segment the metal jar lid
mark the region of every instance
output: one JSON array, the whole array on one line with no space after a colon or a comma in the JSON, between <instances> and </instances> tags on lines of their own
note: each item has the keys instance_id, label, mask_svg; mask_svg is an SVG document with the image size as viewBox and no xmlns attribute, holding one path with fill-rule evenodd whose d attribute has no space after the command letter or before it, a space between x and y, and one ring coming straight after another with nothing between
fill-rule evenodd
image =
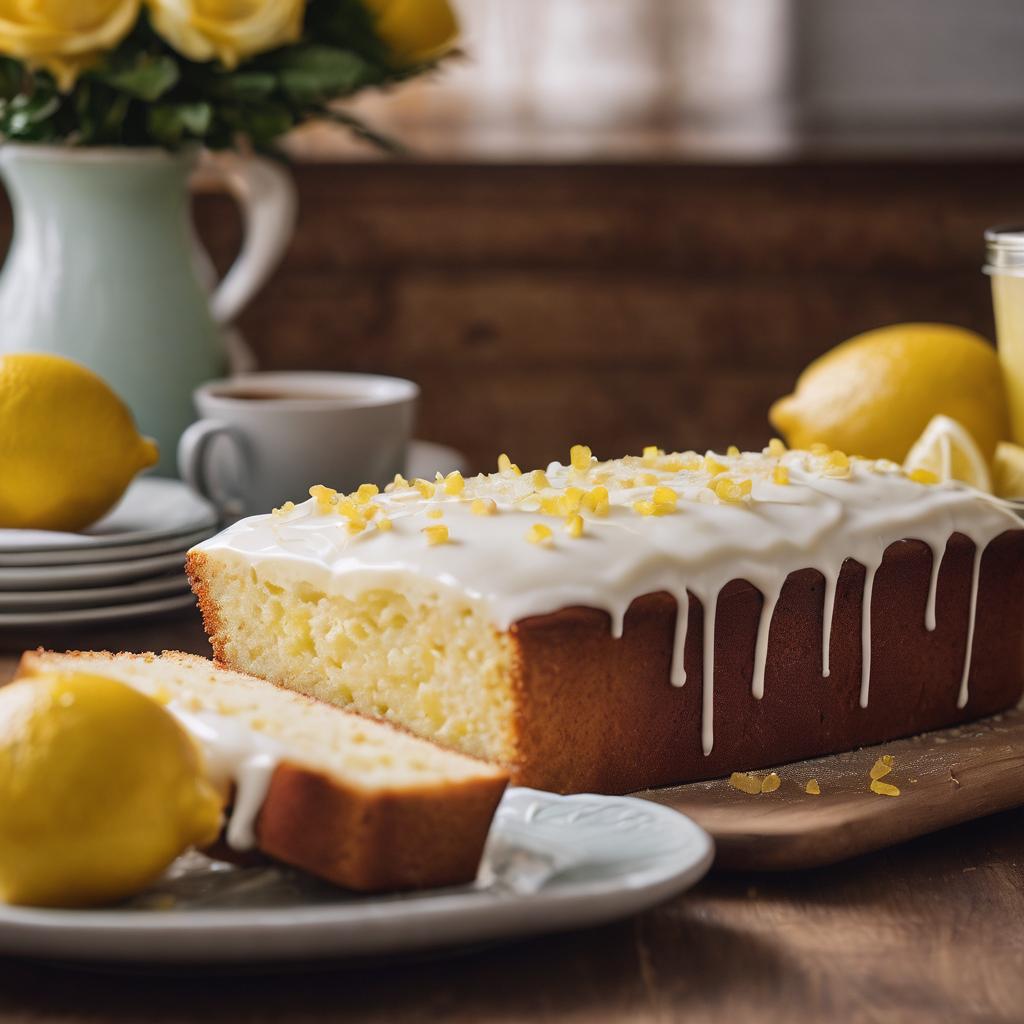
<instances>
[{"instance_id":1,"label":"metal jar lid","mask_svg":"<svg viewBox=\"0 0 1024 1024\"><path fill-rule=\"evenodd\" d=\"M1001 225L986 229L985 233L986 253L986 262L982 271L987 274L1006 274L1016 276L1024 276L1024 225Z\"/></svg>"}]
</instances>

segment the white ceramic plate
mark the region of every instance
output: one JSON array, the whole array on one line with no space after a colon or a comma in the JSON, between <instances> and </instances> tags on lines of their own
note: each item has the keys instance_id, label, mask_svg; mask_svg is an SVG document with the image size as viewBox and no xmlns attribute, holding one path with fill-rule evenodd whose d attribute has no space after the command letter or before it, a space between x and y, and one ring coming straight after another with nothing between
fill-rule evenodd
<instances>
[{"instance_id":1,"label":"white ceramic plate","mask_svg":"<svg viewBox=\"0 0 1024 1024\"><path fill-rule=\"evenodd\" d=\"M164 882L121 909L71 911L0 907L0 953L78 961L192 964L240 963L377 956L449 947L594 925L637 913L692 886L705 874L713 858L713 841L695 822L665 807L632 798L583 795L566 797L520 788L506 792L493 827L477 885L418 893L363 897L329 887L297 873L278 868L238 868L215 864L195 854L182 859Z\"/></svg>"},{"instance_id":2,"label":"white ceramic plate","mask_svg":"<svg viewBox=\"0 0 1024 1024\"><path fill-rule=\"evenodd\" d=\"M0 568L0 591L24 590L35 591L66 589L78 589L93 586L101 586L148 578L178 569L183 571L185 560L185 548L175 552L148 558L122 560L114 562L76 565L10 568Z\"/></svg>"},{"instance_id":3,"label":"white ceramic plate","mask_svg":"<svg viewBox=\"0 0 1024 1024\"><path fill-rule=\"evenodd\" d=\"M213 535L213 530L205 529L194 533L175 536L137 544L91 546L61 551L42 551L13 554L0 553L0 568L26 568L106 563L153 556L186 550Z\"/></svg>"},{"instance_id":4,"label":"white ceramic plate","mask_svg":"<svg viewBox=\"0 0 1024 1024\"><path fill-rule=\"evenodd\" d=\"M64 551L108 545L139 544L165 538L213 530L218 524L217 514L212 505L180 481L154 477L140 477L132 483L116 507L105 517L82 533L67 533L31 530L0 529L0 554L20 554L44 551Z\"/></svg>"},{"instance_id":5,"label":"white ceramic plate","mask_svg":"<svg viewBox=\"0 0 1024 1024\"><path fill-rule=\"evenodd\" d=\"M77 626L153 617L194 606L196 602L194 595L190 592L151 600L117 604L112 606L54 611L50 610L21 613L0 612L0 630L31 627L62 626Z\"/></svg>"},{"instance_id":6,"label":"white ceramic plate","mask_svg":"<svg viewBox=\"0 0 1024 1024\"><path fill-rule=\"evenodd\" d=\"M188 580L182 572L171 574L120 585L67 590L39 591L0 591L0 612L23 612L45 610L52 611L107 606L185 593L189 588Z\"/></svg>"}]
</instances>

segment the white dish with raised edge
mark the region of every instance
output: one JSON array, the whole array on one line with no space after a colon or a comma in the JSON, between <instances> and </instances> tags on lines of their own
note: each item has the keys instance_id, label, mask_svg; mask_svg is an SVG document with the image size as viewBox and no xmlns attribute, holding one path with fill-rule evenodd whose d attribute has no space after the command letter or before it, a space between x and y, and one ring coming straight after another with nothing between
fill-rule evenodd
<instances>
[{"instance_id":1,"label":"white dish with raised edge","mask_svg":"<svg viewBox=\"0 0 1024 1024\"><path fill-rule=\"evenodd\" d=\"M0 567L0 591L24 590L29 591L50 591L58 589L72 589L121 583L148 578L178 569L184 573L186 549L182 548L171 553L147 558L121 560L112 562L34 567Z\"/></svg>"},{"instance_id":2,"label":"white dish with raised edge","mask_svg":"<svg viewBox=\"0 0 1024 1024\"><path fill-rule=\"evenodd\" d=\"M477 884L457 888L363 897L334 888L280 867L239 868L212 862L196 854L182 858L162 882L124 906L112 909L67 911L0 906L0 953L78 961L207 965L385 956L508 939L599 924L640 912L691 887L707 872L713 858L713 841L696 823L669 808L633 798L585 795L563 796L514 787L506 792L497 813Z\"/></svg>"},{"instance_id":3,"label":"white dish with raised edge","mask_svg":"<svg viewBox=\"0 0 1024 1024\"><path fill-rule=\"evenodd\" d=\"M48 610L20 613L0 612L0 630L55 626L76 626L134 620L162 615L186 609L197 604L194 595L189 591L183 593L150 600L124 603L109 606L60 610Z\"/></svg>"},{"instance_id":4,"label":"white dish with raised edge","mask_svg":"<svg viewBox=\"0 0 1024 1024\"><path fill-rule=\"evenodd\" d=\"M0 612L21 613L32 611L59 611L110 606L181 594L189 591L189 583L184 573L172 573L129 583L76 589L41 591L0 591Z\"/></svg>"},{"instance_id":5,"label":"white dish with raised edge","mask_svg":"<svg viewBox=\"0 0 1024 1024\"><path fill-rule=\"evenodd\" d=\"M17 568L34 569L54 566L91 565L150 557L184 551L213 535L213 529L205 529L197 532L160 539L138 544L110 545L87 547L63 551L41 551L16 554L0 554L0 568Z\"/></svg>"},{"instance_id":6,"label":"white dish with raised edge","mask_svg":"<svg viewBox=\"0 0 1024 1024\"><path fill-rule=\"evenodd\" d=\"M214 507L181 481L145 476L134 480L118 504L107 516L80 533L33 530L0 529L0 555L34 554L39 552L74 551L86 548L142 544L170 537L182 536L215 529L219 522Z\"/></svg>"}]
</instances>

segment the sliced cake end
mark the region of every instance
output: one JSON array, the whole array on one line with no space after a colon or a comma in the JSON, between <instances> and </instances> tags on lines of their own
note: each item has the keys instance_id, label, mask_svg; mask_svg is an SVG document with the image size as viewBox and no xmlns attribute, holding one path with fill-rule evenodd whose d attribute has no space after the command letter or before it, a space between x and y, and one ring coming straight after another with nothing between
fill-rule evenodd
<instances>
[{"instance_id":1,"label":"sliced cake end","mask_svg":"<svg viewBox=\"0 0 1024 1024\"><path fill-rule=\"evenodd\" d=\"M332 706L244 674L219 668L205 658L173 652L137 655L94 652L60 654L38 651L24 654L17 675L23 678L47 672L95 672L114 678L168 705L206 751L209 770L234 776L236 813L250 813L243 804L253 803L251 833L256 847L268 855L350 889L373 891L466 883L475 877L491 821L508 779L503 769L440 747L390 726ZM247 771L262 758L271 762L263 786L243 794ZM248 832L245 821L232 821L236 840Z\"/></svg>"}]
</instances>

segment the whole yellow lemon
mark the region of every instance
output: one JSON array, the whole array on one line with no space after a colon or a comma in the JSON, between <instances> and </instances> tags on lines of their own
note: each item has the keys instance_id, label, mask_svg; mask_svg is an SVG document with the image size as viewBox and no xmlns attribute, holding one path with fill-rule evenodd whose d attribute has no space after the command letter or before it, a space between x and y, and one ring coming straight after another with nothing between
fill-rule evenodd
<instances>
[{"instance_id":1,"label":"whole yellow lemon","mask_svg":"<svg viewBox=\"0 0 1024 1024\"><path fill-rule=\"evenodd\" d=\"M1002 371L993 347L972 331L950 325L909 322L881 328L853 337L811 363L799 377L794 393L777 401L770 410L770 420L792 447L805 448L818 441L852 454L901 462L934 416L943 414L961 423L974 439L986 460L991 460L998 442L1011 433Z\"/></svg>"},{"instance_id":2,"label":"whole yellow lemon","mask_svg":"<svg viewBox=\"0 0 1024 1024\"><path fill-rule=\"evenodd\" d=\"M137 472L157 462L156 443L139 435L130 410L98 375L71 360L49 354L19 353L0 356L0 527L77 531L93 523L113 507Z\"/></svg>"},{"instance_id":3,"label":"whole yellow lemon","mask_svg":"<svg viewBox=\"0 0 1024 1024\"><path fill-rule=\"evenodd\" d=\"M220 831L222 802L203 775L200 755L193 741L164 707L126 685L102 676L75 674L43 675L18 681L0 691L0 900L23 905L77 907L113 902L146 888L186 847L211 843Z\"/></svg>"}]
</instances>

